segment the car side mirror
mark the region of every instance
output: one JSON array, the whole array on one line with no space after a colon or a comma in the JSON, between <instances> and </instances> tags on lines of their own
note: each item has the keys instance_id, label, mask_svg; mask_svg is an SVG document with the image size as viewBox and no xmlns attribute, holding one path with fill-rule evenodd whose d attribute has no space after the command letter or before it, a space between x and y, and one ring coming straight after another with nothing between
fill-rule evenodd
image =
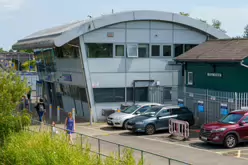
<instances>
[{"instance_id":1,"label":"car side mirror","mask_svg":"<svg viewBox=\"0 0 248 165\"><path fill-rule=\"evenodd\" d=\"M136 115L140 115L142 113L138 112L135 112Z\"/></svg>"},{"instance_id":2,"label":"car side mirror","mask_svg":"<svg viewBox=\"0 0 248 165\"><path fill-rule=\"evenodd\" d=\"M247 123L244 121L242 121L238 124L241 126L242 126Z\"/></svg>"}]
</instances>

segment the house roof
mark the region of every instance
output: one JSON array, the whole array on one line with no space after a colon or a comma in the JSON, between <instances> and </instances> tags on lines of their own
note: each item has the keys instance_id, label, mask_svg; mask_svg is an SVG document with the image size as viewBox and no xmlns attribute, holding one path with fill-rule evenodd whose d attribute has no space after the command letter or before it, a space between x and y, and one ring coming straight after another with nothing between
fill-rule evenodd
<instances>
[{"instance_id":1,"label":"house roof","mask_svg":"<svg viewBox=\"0 0 248 165\"><path fill-rule=\"evenodd\" d=\"M176 61L195 62L239 62L248 57L248 39L221 39L217 40L211 40L197 46L183 54L174 59L178 60Z\"/></svg>"},{"instance_id":2,"label":"house roof","mask_svg":"<svg viewBox=\"0 0 248 165\"><path fill-rule=\"evenodd\" d=\"M163 21L175 23L191 27L204 33L208 34L213 37L219 39L226 38L230 38L225 33L199 20L173 13L168 12L154 11L141 10L139 11L129 11L111 14L109 15L104 15L100 17L95 18L84 21L80 21L61 26L48 29L37 32L30 35L20 40L15 44L13 45L13 49L17 50L20 49L34 49L54 47L59 47L84 34L97 29L107 26L119 23L124 22L139 20L146 20Z\"/></svg>"}]
</instances>

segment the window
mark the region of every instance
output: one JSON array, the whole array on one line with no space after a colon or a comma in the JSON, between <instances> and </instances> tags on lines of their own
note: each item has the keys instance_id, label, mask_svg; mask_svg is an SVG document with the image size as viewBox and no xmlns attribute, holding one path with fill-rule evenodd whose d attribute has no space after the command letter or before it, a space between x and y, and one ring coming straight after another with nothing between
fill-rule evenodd
<instances>
[{"instance_id":1,"label":"window","mask_svg":"<svg viewBox=\"0 0 248 165\"><path fill-rule=\"evenodd\" d=\"M87 44L88 50L88 57L91 58L109 58L113 57L113 44L105 44L89 43L91 44Z\"/></svg>"},{"instance_id":2,"label":"window","mask_svg":"<svg viewBox=\"0 0 248 165\"><path fill-rule=\"evenodd\" d=\"M198 45L196 44L187 44L183 45L186 46L184 48L185 52L195 47L196 46Z\"/></svg>"},{"instance_id":3,"label":"window","mask_svg":"<svg viewBox=\"0 0 248 165\"><path fill-rule=\"evenodd\" d=\"M115 45L115 56L119 56L117 57L121 56L119 57L124 57L124 45Z\"/></svg>"},{"instance_id":4,"label":"window","mask_svg":"<svg viewBox=\"0 0 248 165\"><path fill-rule=\"evenodd\" d=\"M142 57L140 58L145 57L149 57L149 45L147 44L139 44L138 47L138 57Z\"/></svg>"},{"instance_id":5,"label":"window","mask_svg":"<svg viewBox=\"0 0 248 165\"><path fill-rule=\"evenodd\" d=\"M188 83L186 84L190 85L193 85L193 72L188 72Z\"/></svg>"},{"instance_id":6,"label":"window","mask_svg":"<svg viewBox=\"0 0 248 165\"><path fill-rule=\"evenodd\" d=\"M163 45L163 56L171 56L171 46L169 45Z\"/></svg>"},{"instance_id":7,"label":"window","mask_svg":"<svg viewBox=\"0 0 248 165\"><path fill-rule=\"evenodd\" d=\"M139 109L139 110L135 112L135 114L139 114L143 113L152 107L149 106L145 106Z\"/></svg>"},{"instance_id":8,"label":"window","mask_svg":"<svg viewBox=\"0 0 248 165\"><path fill-rule=\"evenodd\" d=\"M182 44L176 44L174 45L174 49L175 57L176 57L184 53L184 49L183 51L184 47L184 45Z\"/></svg>"},{"instance_id":9,"label":"window","mask_svg":"<svg viewBox=\"0 0 248 165\"><path fill-rule=\"evenodd\" d=\"M66 45L68 46L58 47L60 48L55 48L55 53L56 57L61 58L79 58L80 53L79 48L74 47L70 46Z\"/></svg>"},{"instance_id":10,"label":"window","mask_svg":"<svg viewBox=\"0 0 248 165\"><path fill-rule=\"evenodd\" d=\"M134 106L131 106L127 108L122 111L121 112L125 113L130 114L137 110L137 109L141 107L137 105L132 105Z\"/></svg>"},{"instance_id":11,"label":"window","mask_svg":"<svg viewBox=\"0 0 248 165\"><path fill-rule=\"evenodd\" d=\"M171 114L170 111L171 110L165 109L167 110L163 110L159 112L158 116L163 117L163 116L167 116Z\"/></svg>"},{"instance_id":12,"label":"window","mask_svg":"<svg viewBox=\"0 0 248 165\"><path fill-rule=\"evenodd\" d=\"M127 46L127 53L128 57L138 57L138 45L136 44L130 44L128 45Z\"/></svg>"},{"instance_id":13,"label":"window","mask_svg":"<svg viewBox=\"0 0 248 165\"><path fill-rule=\"evenodd\" d=\"M135 90L135 101L144 102L148 101L148 88L146 87L136 87ZM127 101L133 101L133 88L127 88Z\"/></svg>"},{"instance_id":14,"label":"window","mask_svg":"<svg viewBox=\"0 0 248 165\"><path fill-rule=\"evenodd\" d=\"M240 114L230 114L224 117L224 118L220 120L221 123L228 124L235 124L239 122L239 120L244 116Z\"/></svg>"},{"instance_id":15,"label":"window","mask_svg":"<svg viewBox=\"0 0 248 165\"><path fill-rule=\"evenodd\" d=\"M247 123L248 123L248 116L246 117L241 121Z\"/></svg>"},{"instance_id":16,"label":"window","mask_svg":"<svg viewBox=\"0 0 248 165\"><path fill-rule=\"evenodd\" d=\"M111 102L124 102L125 100L125 89L123 88L95 88L93 89L94 95L94 99L96 103Z\"/></svg>"},{"instance_id":17,"label":"window","mask_svg":"<svg viewBox=\"0 0 248 165\"><path fill-rule=\"evenodd\" d=\"M183 114L190 113L190 111L185 107L180 107L182 108L178 108L172 109L172 114Z\"/></svg>"},{"instance_id":18,"label":"window","mask_svg":"<svg viewBox=\"0 0 248 165\"><path fill-rule=\"evenodd\" d=\"M163 91L164 93L163 92L164 96L164 100L168 101L169 99L171 102L172 98L171 97L172 93L171 95L172 89L171 87L164 87Z\"/></svg>"},{"instance_id":19,"label":"window","mask_svg":"<svg viewBox=\"0 0 248 165\"><path fill-rule=\"evenodd\" d=\"M160 45L152 45L151 48L152 53L151 56L160 56Z\"/></svg>"}]
</instances>

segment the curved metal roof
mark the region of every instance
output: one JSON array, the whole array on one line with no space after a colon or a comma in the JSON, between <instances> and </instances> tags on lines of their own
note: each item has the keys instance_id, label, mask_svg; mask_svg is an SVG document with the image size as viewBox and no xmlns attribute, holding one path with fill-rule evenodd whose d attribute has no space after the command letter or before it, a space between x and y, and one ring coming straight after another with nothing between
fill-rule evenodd
<instances>
[{"instance_id":1,"label":"curved metal roof","mask_svg":"<svg viewBox=\"0 0 248 165\"><path fill-rule=\"evenodd\" d=\"M32 34L20 40L15 44L13 45L13 49L31 49L42 48L55 47L59 47L80 36L91 31L107 26L123 22L143 20L149 20L170 22L179 24L191 27L204 33L208 34L213 37L219 39L230 38L225 33L199 20L173 13L168 12L156 11L152 11L142 10L140 11L128 11L124 12L116 13L95 18L84 21L80 21L61 26L56 27L40 31Z\"/></svg>"}]
</instances>

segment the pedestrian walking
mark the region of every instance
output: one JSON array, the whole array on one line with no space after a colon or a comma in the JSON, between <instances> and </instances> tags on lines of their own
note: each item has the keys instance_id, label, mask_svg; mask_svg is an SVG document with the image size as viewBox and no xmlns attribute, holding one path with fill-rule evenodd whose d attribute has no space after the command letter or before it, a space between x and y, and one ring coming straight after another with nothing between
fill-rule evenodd
<instances>
[{"instance_id":1,"label":"pedestrian walking","mask_svg":"<svg viewBox=\"0 0 248 165\"><path fill-rule=\"evenodd\" d=\"M42 122L43 120L44 112L45 114L46 110L45 104L42 98L40 98L40 99L36 106L35 107L39 117L39 121Z\"/></svg>"},{"instance_id":2,"label":"pedestrian walking","mask_svg":"<svg viewBox=\"0 0 248 165\"><path fill-rule=\"evenodd\" d=\"M65 128L67 133L69 137L69 141L72 145L73 143L72 135L75 131L75 127L76 127L75 123L75 119L72 117L72 113L70 112L69 111L68 116L65 120L65 125L64 129Z\"/></svg>"}]
</instances>

